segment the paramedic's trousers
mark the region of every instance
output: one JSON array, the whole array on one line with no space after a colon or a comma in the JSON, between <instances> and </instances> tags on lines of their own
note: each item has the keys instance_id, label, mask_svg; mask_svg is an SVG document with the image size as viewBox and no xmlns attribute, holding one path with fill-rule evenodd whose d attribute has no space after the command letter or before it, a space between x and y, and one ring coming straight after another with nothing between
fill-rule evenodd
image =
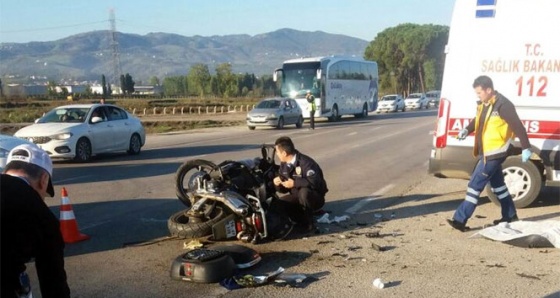
<instances>
[{"instance_id":1,"label":"paramedic's trousers","mask_svg":"<svg viewBox=\"0 0 560 298\"><path fill-rule=\"evenodd\" d=\"M506 219L510 219L517 213L511 196L504 182L504 178L502 170L502 164L506 158L502 158L484 161L484 157L480 157L478 162L471 176L466 194L465 199L459 206L455 212L453 219L461 223L465 224L467 221L473 214L478 203L480 195L487 183L490 183L492 191L500 201L502 218Z\"/></svg>"}]
</instances>

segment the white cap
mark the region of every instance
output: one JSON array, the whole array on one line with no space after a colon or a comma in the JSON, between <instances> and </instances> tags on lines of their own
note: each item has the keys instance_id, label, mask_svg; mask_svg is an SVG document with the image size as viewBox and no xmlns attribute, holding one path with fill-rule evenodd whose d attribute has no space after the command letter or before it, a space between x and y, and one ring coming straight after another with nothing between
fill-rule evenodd
<instances>
[{"instance_id":1,"label":"white cap","mask_svg":"<svg viewBox=\"0 0 560 298\"><path fill-rule=\"evenodd\" d=\"M42 168L48 172L49 176L49 182L47 192L52 198L54 195L54 189L52 183L52 174L53 168L52 161L48 154L43 150L37 146L33 144L23 144L18 146L17 146L11 150L8 156L7 163L8 164L13 161L20 161L28 163L33 164Z\"/></svg>"}]
</instances>

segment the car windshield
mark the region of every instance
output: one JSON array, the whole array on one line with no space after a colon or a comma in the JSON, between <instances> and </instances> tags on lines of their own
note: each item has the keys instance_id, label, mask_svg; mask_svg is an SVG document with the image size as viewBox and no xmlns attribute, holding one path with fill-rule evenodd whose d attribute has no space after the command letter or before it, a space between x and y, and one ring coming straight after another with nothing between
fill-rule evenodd
<instances>
[{"instance_id":1,"label":"car windshield","mask_svg":"<svg viewBox=\"0 0 560 298\"><path fill-rule=\"evenodd\" d=\"M281 103L281 101L279 100L264 100L266 101L261 101L256 107L256 108L261 109L276 109L280 107Z\"/></svg>"},{"instance_id":2,"label":"car windshield","mask_svg":"<svg viewBox=\"0 0 560 298\"><path fill-rule=\"evenodd\" d=\"M382 101L392 101L396 100L396 96L384 96L382 99Z\"/></svg>"},{"instance_id":3,"label":"car windshield","mask_svg":"<svg viewBox=\"0 0 560 298\"><path fill-rule=\"evenodd\" d=\"M436 93L427 93L426 96L429 97L438 97L438 94Z\"/></svg>"},{"instance_id":4,"label":"car windshield","mask_svg":"<svg viewBox=\"0 0 560 298\"><path fill-rule=\"evenodd\" d=\"M410 94L408 98L419 98L422 96L419 94Z\"/></svg>"},{"instance_id":5,"label":"car windshield","mask_svg":"<svg viewBox=\"0 0 560 298\"><path fill-rule=\"evenodd\" d=\"M61 107L52 110L47 113L36 122L39 123L57 123L64 122L79 123L84 122L87 115L90 109L89 107L76 108L70 107L71 108L65 107Z\"/></svg>"}]
</instances>

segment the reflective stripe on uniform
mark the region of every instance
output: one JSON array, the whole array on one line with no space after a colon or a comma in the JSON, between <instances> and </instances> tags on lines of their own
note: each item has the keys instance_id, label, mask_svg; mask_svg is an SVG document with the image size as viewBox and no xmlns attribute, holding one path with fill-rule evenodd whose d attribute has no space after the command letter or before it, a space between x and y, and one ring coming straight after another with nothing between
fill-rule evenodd
<instances>
[{"instance_id":1,"label":"reflective stripe on uniform","mask_svg":"<svg viewBox=\"0 0 560 298\"><path fill-rule=\"evenodd\" d=\"M493 193L499 193L507 189L506 185L502 185L504 186L501 186L497 188L493 188L491 189Z\"/></svg>"},{"instance_id":2,"label":"reflective stripe on uniform","mask_svg":"<svg viewBox=\"0 0 560 298\"><path fill-rule=\"evenodd\" d=\"M476 205L478 203L478 199L467 195L465 198L465 200Z\"/></svg>"},{"instance_id":3,"label":"reflective stripe on uniform","mask_svg":"<svg viewBox=\"0 0 560 298\"><path fill-rule=\"evenodd\" d=\"M499 200L503 199L509 196L510 195L508 191L507 190L501 194L497 196Z\"/></svg>"},{"instance_id":4,"label":"reflective stripe on uniform","mask_svg":"<svg viewBox=\"0 0 560 298\"><path fill-rule=\"evenodd\" d=\"M467 193L477 197L480 195L480 191L477 191L469 187L468 189L467 187Z\"/></svg>"}]
</instances>

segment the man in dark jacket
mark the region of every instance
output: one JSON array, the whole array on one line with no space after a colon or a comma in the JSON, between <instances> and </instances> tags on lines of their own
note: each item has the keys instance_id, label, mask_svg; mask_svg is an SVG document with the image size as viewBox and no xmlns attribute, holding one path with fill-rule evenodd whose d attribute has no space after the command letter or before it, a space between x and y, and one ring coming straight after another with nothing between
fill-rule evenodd
<instances>
[{"instance_id":1,"label":"man in dark jacket","mask_svg":"<svg viewBox=\"0 0 560 298\"><path fill-rule=\"evenodd\" d=\"M285 211L291 219L298 223L308 231L314 230L313 212L322 208L325 202L325 194L328 192L327 185L320 167L312 158L297 151L292 141L289 137L279 137L275 143L276 153L280 161L279 176L273 180L276 189L281 193L287 193L279 199L285 203Z\"/></svg>"},{"instance_id":2,"label":"man in dark jacket","mask_svg":"<svg viewBox=\"0 0 560 298\"><path fill-rule=\"evenodd\" d=\"M1 230L1 297L29 297L31 287L27 276L25 263L29 262L34 258L42 297L70 297L70 291L67 282L63 256L64 244L59 225L59 221L44 202L45 195L54 196L54 190L52 184L52 162L48 154L38 147L31 144L25 144L16 147L10 151L4 172L1 176L0 190Z\"/></svg>"}]
</instances>

